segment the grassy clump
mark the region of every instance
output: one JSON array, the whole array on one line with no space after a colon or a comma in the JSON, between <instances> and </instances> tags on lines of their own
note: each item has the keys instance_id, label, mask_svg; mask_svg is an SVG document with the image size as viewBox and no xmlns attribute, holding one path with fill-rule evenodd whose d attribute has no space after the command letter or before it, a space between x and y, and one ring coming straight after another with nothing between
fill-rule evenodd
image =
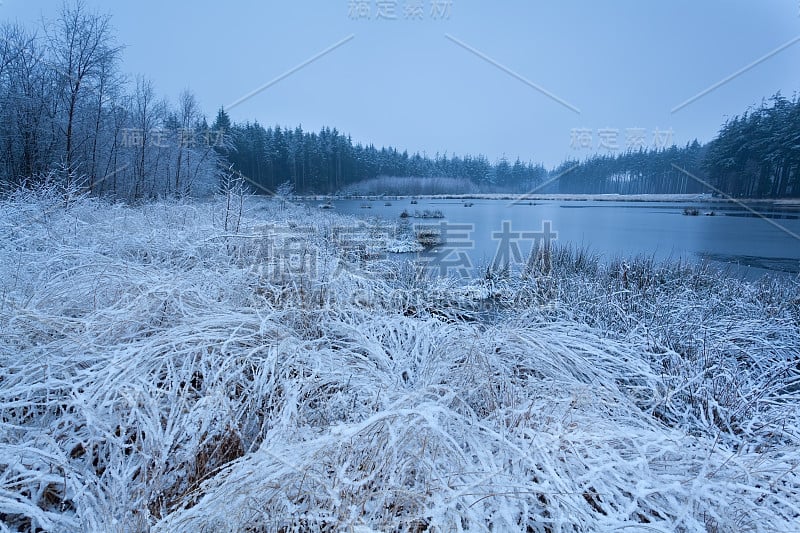
<instances>
[{"instance_id":1,"label":"grassy clump","mask_svg":"<svg viewBox=\"0 0 800 533\"><path fill-rule=\"evenodd\" d=\"M78 197L67 203L45 190L18 194L0 204L0 521L10 530L41 528L52 531L370 530L426 531L483 530L575 531L638 528L657 530L789 530L800 519L799 436L800 295L793 280L745 283L721 276L706 267L637 259L605 265L582 250L554 249L545 269L522 276L494 273L471 285L428 277L412 266L347 254L331 229L348 221L331 213L248 200L241 219L231 227L225 203L152 203L131 208ZM264 231L269 227L304 228L302 239Z\"/></svg>"}]
</instances>

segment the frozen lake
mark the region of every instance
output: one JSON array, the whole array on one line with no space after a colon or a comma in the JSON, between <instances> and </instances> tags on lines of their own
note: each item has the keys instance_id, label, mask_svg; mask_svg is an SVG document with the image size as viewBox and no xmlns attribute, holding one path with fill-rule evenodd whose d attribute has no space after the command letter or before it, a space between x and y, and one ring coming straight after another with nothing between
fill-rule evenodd
<instances>
[{"instance_id":1,"label":"frozen lake","mask_svg":"<svg viewBox=\"0 0 800 533\"><path fill-rule=\"evenodd\" d=\"M453 236L445 247L453 248L453 254L465 252L475 268L491 263L499 252L514 261L514 256L502 243L516 242L523 256L528 252L534 239L523 237L543 230L543 222L549 221L557 243L583 247L607 259L645 255L658 259L709 260L749 278L758 277L766 272L792 274L800 271L800 207L753 204L749 207L760 216L735 203L633 202L587 200L575 201L551 200L516 201L508 200L464 200L418 199L414 205L409 198L368 200L354 199L332 201L336 212L363 217L399 221L403 210L413 216L407 219L411 224L444 224L445 231ZM413 218L414 212L441 211L443 219ZM683 215L686 207L699 209L699 216ZM503 238L503 227L511 238Z\"/></svg>"}]
</instances>

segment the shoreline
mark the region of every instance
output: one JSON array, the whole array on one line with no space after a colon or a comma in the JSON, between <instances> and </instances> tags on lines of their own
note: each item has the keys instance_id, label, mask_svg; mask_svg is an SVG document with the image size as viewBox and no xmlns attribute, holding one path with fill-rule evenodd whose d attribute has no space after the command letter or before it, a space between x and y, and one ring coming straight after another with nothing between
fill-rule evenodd
<instances>
[{"instance_id":1,"label":"shoreline","mask_svg":"<svg viewBox=\"0 0 800 533\"><path fill-rule=\"evenodd\" d=\"M668 194L649 194L633 195L611 194L538 194L534 195L524 194L494 193L476 194L467 194L403 195L295 195L292 199L309 201L352 200L396 200L413 199L436 200L495 200L529 202L536 201L559 201L638 202L671 203L676 202L734 204L743 203L769 205L800 209L800 198L767 199L763 198L733 198L717 197L701 194L688 194L684 195Z\"/></svg>"}]
</instances>

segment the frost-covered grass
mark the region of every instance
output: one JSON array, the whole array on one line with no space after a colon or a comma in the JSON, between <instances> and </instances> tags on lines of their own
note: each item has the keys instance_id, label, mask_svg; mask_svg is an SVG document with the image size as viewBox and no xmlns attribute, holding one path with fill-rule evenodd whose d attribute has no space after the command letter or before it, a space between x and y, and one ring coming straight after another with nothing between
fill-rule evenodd
<instances>
[{"instance_id":1,"label":"frost-covered grass","mask_svg":"<svg viewBox=\"0 0 800 533\"><path fill-rule=\"evenodd\" d=\"M470 285L423 276L413 268L346 252L334 228L346 221L334 214L248 199L241 222L231 225L225 200L203 203L154 203L132 207L79 198L68 202L46 190L18 194L0 203L0 530L97 531L388 531L595 531L796 531L800 524L800 379L800 293L797 280L742 283L705 268L632 259L606 267L583 251L556 249L548 268L524 278L494 272ZM285 235L265 240L265 226L311 227L302 240L289 242L297 261L292 272L274 271Z\"/></svg>"}]
</instances>

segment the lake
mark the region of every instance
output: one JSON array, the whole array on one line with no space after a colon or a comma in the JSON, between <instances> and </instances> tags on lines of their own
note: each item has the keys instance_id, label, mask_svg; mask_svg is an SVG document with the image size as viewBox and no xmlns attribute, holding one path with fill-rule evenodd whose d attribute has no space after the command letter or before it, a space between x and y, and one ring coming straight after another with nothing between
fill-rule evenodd
<instances>
[{"instance_id":1,"label":"lake","mask_svg":"<svg viewBox=\"0 0 800 533\"><path fill-rule=\"evenodd\" d=\"M607 260L619 257L651 256L658 260L677 259L692 261L707 260L747 278L756 278L766 273L796 275L800 269L800 207L796 205L751 204L751 208L756 214L733 202L672 202L576 200L543 200L521 201L489 199L461 200L429 199L419 198L414 205L409 198L364 200L358 199L333 200L334 211L359 217L399 221L404 210L413 216L406 220L412 224L442 225L449 241L442 248L451 250L451 260L465 253L473 267L479 268L491 263L499 252L514 261L514 242L523 255L528 253L537 232L542 232L545 220L549 222L557 244L583 247ZM414 212L441 211L443 219L413 218ZM688 207L699 210L699 216L686 216L683 210Z\"/></svg>"}]
</instances>

